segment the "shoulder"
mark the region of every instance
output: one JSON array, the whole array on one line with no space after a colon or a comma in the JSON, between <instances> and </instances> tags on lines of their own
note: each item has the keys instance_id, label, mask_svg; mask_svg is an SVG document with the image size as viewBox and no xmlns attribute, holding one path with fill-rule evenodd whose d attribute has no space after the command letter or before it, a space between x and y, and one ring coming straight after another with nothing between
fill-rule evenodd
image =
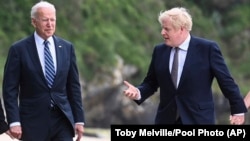
<instances>
[{"instance_id":1,"label":"shoulder","mask_svg":"<svg viewBox=\"0 0 250 141\"><path fill-rule=\"evenodd\" d=\"M11 47L12 46L17 46L24 45L28 43L33 42L35 43L34 38L34 36L32 35L25 37L12 43Z\"/></svg>"},{"instance_id":2,"label":"shoulder","mask_svg":"<svg viewBox=\"0 0 250 141\"><path fill-rule=\"evenodd\" d=\"M154 49L157 50L161 50L159 51L165 50L169 48L172 48L164 43L159 43L161 44L157 44Z\"/></svg>"},{"instance_id":3,"label":"shoulder","mask_svg":"<svg viewBox=\"0 0 250 141\"><path fill-rule=\"evenodd\" d=\"M200 44L208 44L206 45L213 44L218 44L213 40L212 40L200 37L194 36L192 34L190 42L194 42Z\"/></svg>"},{"instance_id":4,"label":"shoulder","mask_svg":"<svg viewBox=\"0 0 250 141\"><path fill-rule=\"evenodd\" d=\"M61 37L54 35L53 37L56 44L60 44L69 46L73 46L71 42Z\"/></svg>"},{"instance_id":5,"label":"shoulder","mask_svg":"<svg viewBox=\"0 0 250 141\"><path fill-rule=\"evenodd\" d=\"M212 40L199 37L195 36L191 36L190 44L189 46L190 48L199 49L201 51L209 53L213 53L215 52L219 53L221 52L220 49L219 45L217 44L218 43Z\"/></svg>"},{"instance_id":6,"label":"shoulder","mask_svg":"<svg viewBox=\"0 0 250 141\"><path fill-rule=\"evenodd\" d=\"M11 44L9 49L10 51L14 50L18 51L17 50L21 51L26 49L28 47L35 45L35 42L34 37L35 36L32 35L28 36L16 41Z\"/></svg>"},{"instance_id":7,"label":"shoulder","mask_svg":"<svg viewBox=\"0 0 250 141\"><path fill-rule=\"evenodd\" d=\"M169 46L164 43L162 43L155 45L155 46L153 50L152 55L155 56L157 55L158 56L164 55L169 52L170 52L170 51L172 47Z\"/></svg>"}]
</instances>

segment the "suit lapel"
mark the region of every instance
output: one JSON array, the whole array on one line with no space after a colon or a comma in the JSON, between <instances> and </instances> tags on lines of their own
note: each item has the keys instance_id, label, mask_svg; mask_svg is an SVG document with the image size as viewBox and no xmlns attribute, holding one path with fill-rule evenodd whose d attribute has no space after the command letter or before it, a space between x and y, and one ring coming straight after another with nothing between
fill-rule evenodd
<instances>
[{"instance_id":1,"label":"suit lapel","mask_svg":"<svg viewBox=\"0 0 250 141\"><path fill-rule=\"evenodd\" d=\"M61 70L59 69L63 67L64 63L63 60L64 62L64 57L66 56L63 56L63 51L65 47L63 43L62 43L60 39L55 36L53 36L54 41L55 45L56 57L57 65L57 69L54 82L55 83L58 76L58 71Z\"/></svg>"},{"instance_id":2,"label":"suit lapel","mask_svg":"<svg viewBox=\"0 0 250 141\"><path fill-rule=\"evenodd\" d=\"M167 72L169 73L170 79L171 77L171 73L169 67L170 56L172 47L167 47L167 56L166 54L167 58L163 58L167 60L166 62Z\"/></svg>"},{"instance_id":3,"label":"suit lapel","mask_svg":"<svg viewBox=\"0 0 250 141\"><path fill-rule=\"evenodd\" d=\"M188 74L189 68L193 62L193 60L199 59L196 57L198 52L199 52L199 48L197 48L197 45L194 38L191 35L191 38L187 52L186 58L183 68L182 73L180 79L179 86L180 88L182 84L185 79L185 78Z\"/></svg>"},{"instance_id":4,"label":"suit lapel","mask_svg":"<svg viewBox=\"0 0 250 141\"><path fill-rule=\"evenodd\" d=\"M34 38L34 34L33 34L28 38L27 43L27 51L28 51L30 56L32 56L29 58L33 58L29 60L33 62L32 63L37 70L38 70L39 74L43 80L47 84L43 71L41 63L39 57L38 52L36 46L35 40ZM27 61L29 61L28 59Z\"/></svg>"},{"instance_id":5,"label":"suit lapel","mask_svg":"<svg viewBox=\"0 0 250 141\"><path fill-rule=\"evenodd\" d=\"M161 61L160 60L160 64L161 62L163 63L160 65L162 70L164 70L162 74L160 75L164 76L168 76L167 77L166 79L171 81L173 85L174 88L174 83L172 82L171 73L169 67L170 63L169 65L171 50L173 48L164 44L163 47L164 50L161 50L160 54L162 54L162 57L159 59L164 61ZM159 62L159 60L155 60L158 62L155 64L158 64Z\"/></svg>"}]
</instances>

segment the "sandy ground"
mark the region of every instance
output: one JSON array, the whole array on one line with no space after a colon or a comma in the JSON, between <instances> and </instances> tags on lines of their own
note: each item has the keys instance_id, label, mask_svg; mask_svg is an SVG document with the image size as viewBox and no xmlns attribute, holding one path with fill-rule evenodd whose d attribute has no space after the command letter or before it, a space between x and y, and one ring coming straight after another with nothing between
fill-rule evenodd
<instances>
[{"instance_id":1,"label":"sandy ground","mask_svg":"<svg viewBox=\"0 0 250 141\"><path fill-rule=\"evenodd\" d=\"M108 137L96 137L82 136L84 137L80 140L83 141L109 141L112 140ZM0 137L0 141L19 141L16 139L11 139L8 135L4 133L5 134L1 134ZM75 141L75 139L73 140Z\"/></svg>"}]
</instances>

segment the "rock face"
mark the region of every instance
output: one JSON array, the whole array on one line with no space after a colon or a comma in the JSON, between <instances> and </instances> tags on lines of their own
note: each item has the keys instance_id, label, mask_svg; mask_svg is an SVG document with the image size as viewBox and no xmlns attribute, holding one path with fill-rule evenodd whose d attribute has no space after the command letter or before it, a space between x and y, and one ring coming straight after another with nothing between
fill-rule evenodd
<instances>
[{"instance_id":1,"label":"rock face","mask_svg":"<svg viewBox=\"0 0 250 141\"><path fill-rule=\"evenodd\" d=\"M149 99L139 106L133 101L122 95L122 91L123 87L122 86L116 87L104 90L92 96L86 97L85 98L86 120L88 126L94 127L109 128L111 124L153 124L156 110L158 102L155 100L156 98ZM229 118L230 110L228 102L223 95L215 95L215 104L217 124L229 124ZM249 124L249 116L247 112L246 120L246 124Z\"/></svg>"},{"instance_id":2,"label":"rock face","mask_svg":"<svg viewBox=\"0 0 250 141\"><path fill-rule=\"evenodd\" d=\"M83 91L84 96L83 98L84 108L85 110L86 126L92 127L96 127L109 128L111 124L138 124L153 123L155 112L155 106L150 100L139 106L133 101L129 99L123 95L123 90L126 89L123 83L123 81L130 77L137 72L137 68L133 66L124 66L123 62L121 58L117 57L117 66L114 68L110 68L109 71L97 73L90 83L85 83Z\"/></svg>"},{"instance_id":3,"label":"rock face","mask_svg":"<svg viewBox=\"0 0 250 141\"><path fill-rule=\"evenodd\" d=\"M137 106L136 103L125 97L123 97L122 92L120 89L114 88L104 90L97 95L89 97L84 98L85 103L86 115L86 124L89 126L94 127L109 128L111 124L134 124L147 123L151 123L152 113L154 114L153 110L153 106L146 106L150 104L145 104L145 106Z\"/></svg>"},{"instance_id":4,"label":"rock face","mask_svg":"<svg viewBox=\"0 0 250 141\"><path fill-rule=\"evenodd\" d=\"M108 73L102 72L96 74L95 78L93 78L92 82L87 83L84 86L83 94L84 94L83 100L84 104L86 122L86 126L91 127L105 128L109 128L111 124L153 124L154 122L155 113L158 103L158 94L154 95L139 106L133 101L124 96L122 91L126 89L123 84L123 80L132 77L137 71L136 67L130 66L124 66L122 59L118 58L117 68L110 68L110 71ZM214 94L216 112L217 124L229 124L229 117L230 111L228 102L222 94ZM250 119L248 115L246 118L246 124L248 124Z\"/></svg>"}]
</instances>

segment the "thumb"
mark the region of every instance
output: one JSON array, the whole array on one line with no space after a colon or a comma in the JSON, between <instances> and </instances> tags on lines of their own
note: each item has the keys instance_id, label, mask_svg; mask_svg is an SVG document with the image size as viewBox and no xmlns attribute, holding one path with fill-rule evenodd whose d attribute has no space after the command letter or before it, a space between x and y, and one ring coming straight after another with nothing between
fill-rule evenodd
<instances>
[{"instance_id":1,"label":"thumb","mask_svg":"<svg viewBox=\"0 0 250 141\"><path fill-rule=\"evenodd\" d=\"M76 140L76 141L80 141L80 137L78 136Z\"/></svg>"}]
</instances>

